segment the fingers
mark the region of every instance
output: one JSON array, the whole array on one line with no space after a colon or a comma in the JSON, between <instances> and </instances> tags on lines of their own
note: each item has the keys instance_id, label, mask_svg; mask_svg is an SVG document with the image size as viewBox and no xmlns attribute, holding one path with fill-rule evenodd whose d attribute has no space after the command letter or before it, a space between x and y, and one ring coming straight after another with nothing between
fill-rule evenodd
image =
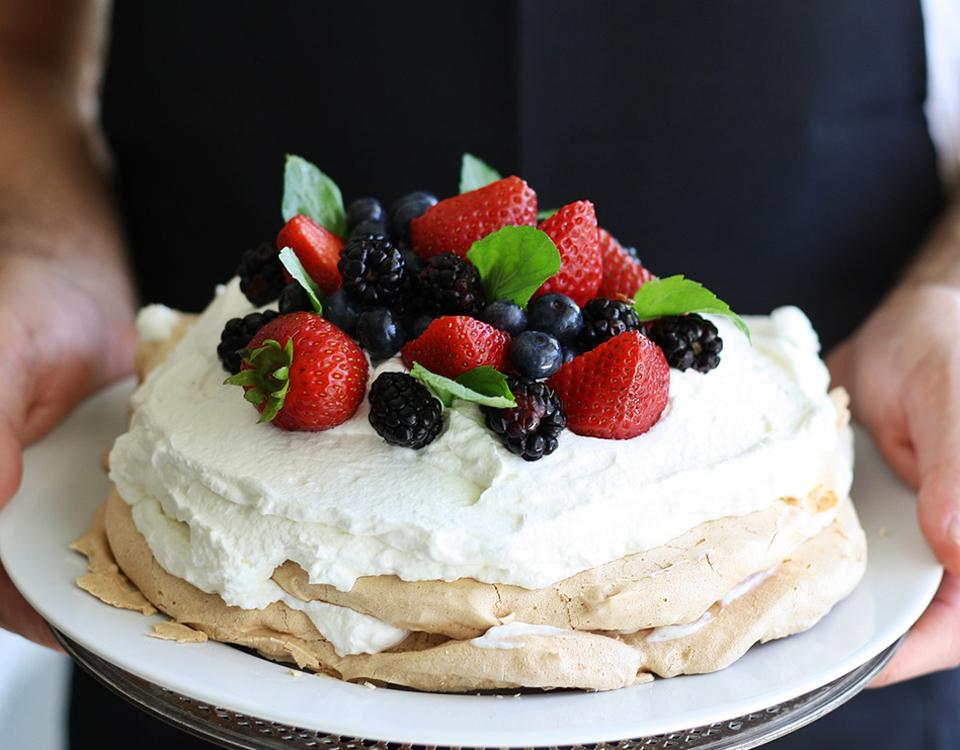
<instances>
[{"instance_id":1,"label":"fingers","mask_svg":"<svg viewBox=\"0 0 960 750\"><path fill-rule=\"evenodd\" d=\"M60 652L64 651L54 637L49 627L39 614L34 611L14 586L2 565L0 565L0 627L21 635L34 642Z\"/></svg>"},{"instance_id":2,"label":"fingers","mask_svg":"<svg viewBox=\"0 0 960 750\"><path fill-rule=\"evenodd\" d=\"M918 517L922 531L941 562L949 572L960 575L960 376L951 367L940 367L921 374L921 382L911 388L911 395L906 403L911 436L915 445L919 480Z\"/></svg>"},{"instance_id":3,"label":"fingers","mask_svg":"<svg viewBox=\"0 0 960 750\"><path fill-rule=\"evenodd\" d=\"M928 673L952 668L960 664L960 576L946 574L932 603L910 631L906 639L891 661L869 687L880 687Z\"/></svg>"}]
</instances>

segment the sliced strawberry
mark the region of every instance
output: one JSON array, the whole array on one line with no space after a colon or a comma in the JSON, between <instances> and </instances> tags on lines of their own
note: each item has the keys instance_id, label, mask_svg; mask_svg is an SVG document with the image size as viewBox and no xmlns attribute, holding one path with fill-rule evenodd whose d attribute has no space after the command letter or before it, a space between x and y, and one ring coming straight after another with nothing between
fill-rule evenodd
<instances>
[{"instance_id":1,"label":"sliced strawberry","mask_svg":"<svg viewBox=\"0 0 960 750\"><path fill-rule=\"evenodd\" d=\"M561 266L558 273L544 283L533 296L537 297L549 293L563 293L582 306L590 299L596 296L601 281L602 271L596 218L593 204L588 201L579 201L563 207L543 223L540 228L554 241L560 254Z\"/></svg>"},{"instance_id":2,"label":"sliced strawberry","mask_svg":"<svg viewBox=\"0 0 960 750\"><path fill-rule=\"evenodd\" d=\"M250 342L239 374L229 380L244 387L247 397L261 413L273 408L272 424L283 429L297 431L315 431L329 429L344 422L353 416L365 395L369 366L366 358L359 346L337 327L317 314L310 312L297 312L277 317L261 329ZM288 390L281 398L275 395L288 382ZM287 342L292 340L292 358L285 349ZM269 339L277 342L279 347L266 344Z\"/></svg>"},{"instance_id":3,"label":"sliced strawberry","mask_svg":"<svg viewBox=\"0 0 960 750\"><path fill-rule=\"evenodd\" d=\"M330 295L340 287L341 277L337 267L344 244L343 240L323 227L307 216L298 214L290 219L278 234L276 243L278 251L287 246L292 248L306 271L324 294ZM293 279L284 271L287 284Z\"/></svg>"},{"instance_id":4,"label":"sliced strawberry","mask_svg":"<svg viewBox=\"0 0 960 750\"><path fill-rule=\"evenodd\" d=\"M455 378L467 371L484 364L503 371L508 367L509 335L488 324L467 316L444 316L434 320L419 337L402 347L402 359L407 368L411 368L415 362L433 372L449 378Z\"/></svg>"},{"instance_id":5,"label":"sliced strawberry","mask_svg":"<svg viewBox=\"0 0 960 750\"><path fill-rule=\"evenodd\" d=\"M473 191L442 200L424 213L410 222L410 234L415 251L424 259L444 252L452 252L464 258L474 242L505 226L516 225L536 226L537 201L535 192L520 177L510 176Z\"/></svg>"},{"instance_id":6,"label":"sliced strawberry","mask_svg":"<svg viewBox=\"0 0 960 750\"><path fill-rule=\"evenodd\" d=\"M645 433L658 421L667 402L670 377L669 366L660 348L638 331L630 331L621 334L567 363L548 382L560 398L567 416L569 429L577 434L610 439L629 439Z\"/></svg>"},{"instance_id":7,"label":"sliced strawberry","mask_svg":"<svg viewBox=\"0 0 960 750\"><path fill-rule=\"evenodd\" d=\"M640 287L655 276L627 251L623 247L619 241L603 228L599 228L598 233L602 267L602 280L596 296L614 299L621 295L632 298Z\"/></svg>"}]
</instances>

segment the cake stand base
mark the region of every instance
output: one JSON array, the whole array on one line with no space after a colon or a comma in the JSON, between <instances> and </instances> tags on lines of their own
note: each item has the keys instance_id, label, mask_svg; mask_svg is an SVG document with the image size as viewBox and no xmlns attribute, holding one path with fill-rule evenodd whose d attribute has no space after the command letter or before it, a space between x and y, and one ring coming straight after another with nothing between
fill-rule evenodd
<instances>
[{"instance_id":1,"label":"cake stand base","mask_svg":"<svg viewBox=\"0 0 960 750\"><path fill-rule=\"evenodd\" d=\"M122 670L93 654L54 629L56 637L76 663L106 687L151 715L193 735L226 748L238 750L297 750L303 748L338 750L420 750L417 746L333 735L292 727L202 703L144 680ZM753 713L721 722L662 735L588 745L592 750L747 750L777 739L818 719L835 709L860 692L887 663L899 645L898 641L869 661L841 678L790 701ZM585 745L571 745L570 750L580 750Z\"/></svg>"}]
</instances>

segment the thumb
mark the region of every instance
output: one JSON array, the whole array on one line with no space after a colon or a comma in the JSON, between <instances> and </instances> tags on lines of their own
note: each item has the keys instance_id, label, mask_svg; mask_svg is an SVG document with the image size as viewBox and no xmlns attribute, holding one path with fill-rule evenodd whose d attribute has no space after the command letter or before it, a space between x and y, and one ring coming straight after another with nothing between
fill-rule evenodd
<instances>
[{"instance_id":1,"label":"thumb","mask_svg":"<svg viewBox=\"0 0 960 750\"><path fill-rule=\"evenodd\" d=\"M907 407L911 438L916 450L919 483L918 504L918 518L922 531L944 567L953 574L960 574L960 383L953 383L956 377L948 371L934 388L922 389Z\"/></svg>"}]
</instances>

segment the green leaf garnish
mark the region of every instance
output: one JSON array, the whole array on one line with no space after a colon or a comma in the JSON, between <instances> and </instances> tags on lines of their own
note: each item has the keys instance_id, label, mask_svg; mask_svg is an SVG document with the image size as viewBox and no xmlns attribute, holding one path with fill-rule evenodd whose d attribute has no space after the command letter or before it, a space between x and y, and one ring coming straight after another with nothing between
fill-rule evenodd
<instances>
[{"instance_id":1,"label":"green leaf garnish","mask_svg":"<svg viewBox=\"0 0 960 750\"><path fill-rule=\"evenodd\" d=\"M432 372L415 362L409 374L423 382L438 399L447 407L456 399L497 408L512 408L516 406L516 401L507 384L506 376L489 366L481 366L464 373L454 380Z\"/></svg>"},{"instance_id":2,"label":"green leaf garnish","mask_svg":"<svg viewBox=\"0 0 960 750\"><path fill-rule=\"evenodd\" d=\"M246 400L258 406L267 401L259 419L260 423L272 421L282 408L289 389L289 369L293 361L293 340L291 336L283 347L274 339L266 339L261 347L251 350L245 350L241 355L243 359L252 368L243 370L225 380L223 384L249 387L243 395Z\"/></svg>"},{"instance_id":3,"label":"green leaf garnish","mask_svg":"<svg viewBox=\"0 0 960 750\"><path fill-rule=\"evenodd\" d=\"M553 208L551 209L543 209L538 211L537 216L537 221L541 222L551 217L560 210L557 208Z\"/></svg>"},{"instance_id":4,"label":"green leaf garnish","mask_svg":"<svg viewBox=\"0 0 960 750\"><path fill-rule=\"evenodd\" d=\"M494 169L478 158L468 153L464 153L462 157L459 190L461 194L478 189L501 179L501 175Z\"/></svg>"},{"instance_id":5,"label":"green leaf garnish","mask_svg":"<svg viewBox=\"0 0 960 750\"><path fill-rule=\"evenodd\" d=\"M728 305L699 283L688 279L681 275L676 275L670 277L648 281L639 289L634 297L634 309L642 322L666 316L681 315L689 313L702 313L720 315L731 319L735 326L751 341L751 337L749 329L741 317L732 311Z\"/></svg>"},{"instance_id":6,"label":"green leaf garnish","mask_svg":"<svg viewBox=\"0 0 960 750\"><path fill-rule=\"evenodd\" d=\"M336 183L313 164L299 156L287 154L285 163L284 176L284 189L282 203L282 214L285 221L298 214L309 216L331 232L343 237L346 232L346 217L340 190Z\"/></svg>"},{"instance_id":7,"label":"green leaf garnish","mask_svg":"<svg viewBox=\"0 0 960 750\"><path fill-rule=\"evenodd\" d=\"M279 258L282 264L291 276L305 291L314 309L318 314L322 314L323 308L319 296L319 288L313 281L302 265L294 250L289 247L284 247L279 254Z\"/></svg>"},{"instance_id":8,"label":"green leaf garnish","mask_svg":"<svg viewBox=\"0 0 960 750\"><path fill-rule=\"evenodd\" d=\"M524 308L533 294L542 284L559 270L561 262L559 251L549 236L537 228L525 226L508 226L494 232L473 244L467 254L468 258L478 270L487 301L508 300Z\"/></svg>"}]
</instances>

